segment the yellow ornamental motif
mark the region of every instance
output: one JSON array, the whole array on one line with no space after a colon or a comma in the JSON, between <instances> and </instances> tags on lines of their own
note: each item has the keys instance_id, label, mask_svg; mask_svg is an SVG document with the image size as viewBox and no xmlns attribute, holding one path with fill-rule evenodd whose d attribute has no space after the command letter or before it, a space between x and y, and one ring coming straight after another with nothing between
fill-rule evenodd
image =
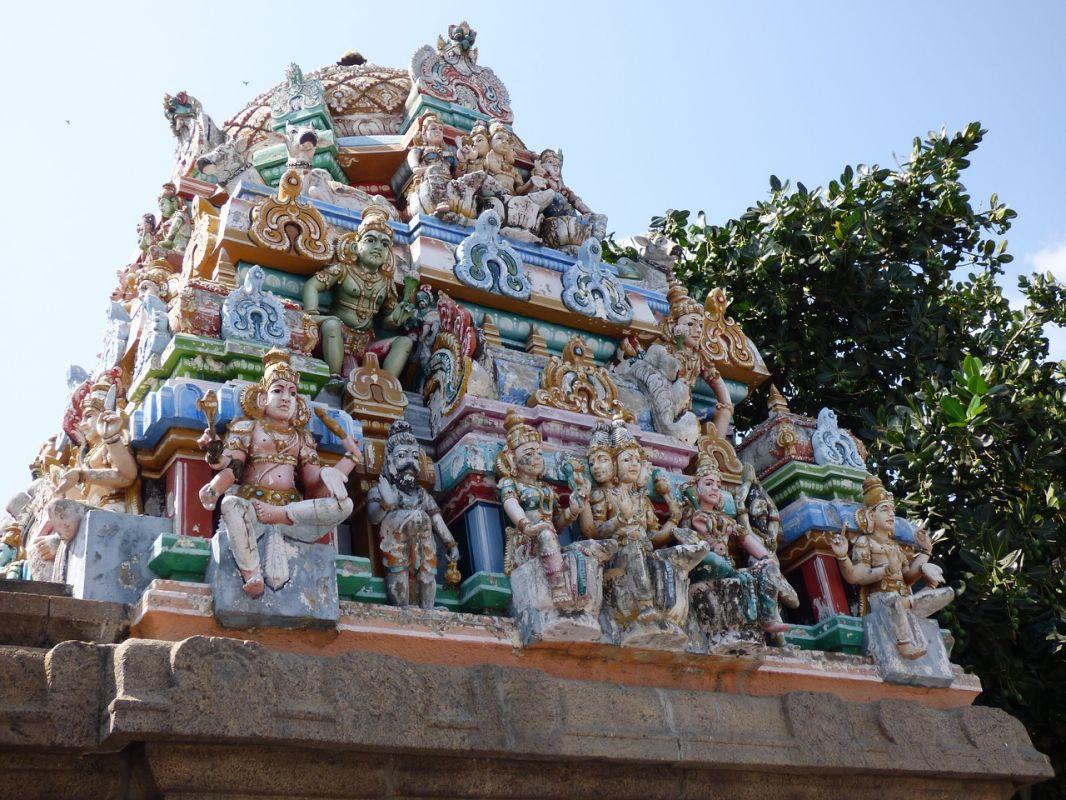
<instances>
[{"instance_id":1,"label":"yellow ornamental motif","mask_svg":"<svg viewBox=\"0 0 1066 800\"><path fill-rule=\"evenodd\" d=\"M322 262L330 260L333 251L331 237L325 220L319 211L311 205L298 200L302 187L302 178L296 170L290 168L282 177L279 183L277 196L263 199L251 210L251 224L248 235L254 243L271 249Z\"/></svg>"},{"instance_id":2,"label":"yellow ornamental motif","mask_svg":"<svg viewBox=\"0 0 1066 800\"><path fill-rule=\"evenodd\" d=\"M722 288L715 288L710 291L705 301L705 330L703 352L713 361L723 361L743 367L752 368L755 364L754 354L749 346L747 338L740 326L731 318L724 316L730 301Z\"/></svg>"},{"instance_id":3,"label":"yellow ornamental motif","mask_svg":"<svg viewBox=\"0 0 1066 800\"><path fill-rule=\"evenodd\" d=\"M738 457L731 443L719 433L713 422L706 422L703 427L703 432L697 442L698 453L695 457L697 462L703 459L710 459L716 464L725 482L730 483L739 483L743 466Z\"/></svg>"},{"instance_id":4,"label":"yellow ornamental motif","mask_svg":"<svg viewBox=\"0 0 1066 800\"><path fill-rule=\"evenodd\" d=\"M562 358L553 356L541 374L541 387L528 399L529 406L542 405L578 413L591 414L608 420L618 416L629 422L635 421L634 415L622 405L619 399L617 386L605 368L596 366L589 356L587 345L580 337L573 336L564 348Z\"/></svg>"}]
</instances>

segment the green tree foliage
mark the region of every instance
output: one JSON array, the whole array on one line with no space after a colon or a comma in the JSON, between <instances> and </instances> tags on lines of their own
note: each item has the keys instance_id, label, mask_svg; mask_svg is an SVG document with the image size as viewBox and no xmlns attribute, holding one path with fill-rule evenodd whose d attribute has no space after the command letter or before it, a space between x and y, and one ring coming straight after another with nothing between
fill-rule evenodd
<instances>
[{"instance_id":1,"label":"green tree foliage","mask_svg":"<svg viewBox=\"0 0 1066 800\"><path fill-rule=\"evenodd\" d=\"M849 167L823 191L770 178L770 197L720 227L675 210L652 223L683 250L676 272L698 298L713 286L724 286L733 298L730 312L758 345L793 410L813 416L826 405L869 442L872 465L893 488L909 516L927 520L938 541L937 557L961 595L940 617L957 638L953 658L981 676L985 691L981 701L1002 707L1025 722L1038 748L1051 754L1060 776L1066 768L1066 600L1064 586L1063 430L1066 425L1064 364L1049 361L1045 324L1066 324L1066 291L1049 275L1020 279L1026 307L1017 311L1006 301L997 282L1010 258L1003 237L1016 213L993 196L986 210L977 210L959 177L985 133L975 122L961 132L916 139L910 159L898 168ZM741 432L765 415L759 401L745 404L736 421ZM1061 782L1036 789L1034 797L1062 796L1066 789Z\"/></svg>"}]
</instances>

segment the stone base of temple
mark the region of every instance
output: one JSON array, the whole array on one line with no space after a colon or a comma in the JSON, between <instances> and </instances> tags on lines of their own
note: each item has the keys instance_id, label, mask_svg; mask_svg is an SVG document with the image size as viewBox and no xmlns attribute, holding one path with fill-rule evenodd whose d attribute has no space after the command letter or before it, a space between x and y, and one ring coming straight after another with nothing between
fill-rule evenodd
<instances>
[{"instance_id":1,"label":"stone base of temple","mask_svg":"<svg viewBox=\"0 0 1066 800\"><path fill-rule=\"evenodd\" d=\"M978 707L937 709L912 701L847 702L832 694L798 691L775 695L628 685L593 678L569 679L522 666L440 664L357 650L333 657L279 651L251 641L194 636L179 642L133 639L112 645L68 641L51 648L0 646L0 762L6 787L21 798L322 798L363 797L562 798L608 796L615 798L813 798L875 796L887 800L931 797L1007 798L1020 786L1049 777L1048 760L1032 748L1023 727L1001 710Z\"/></svg>"},{"instance_id":2,"label":"stone base of temple","mask_svg":"<svg viewBox=\"0 0 1066 800\"><path fill-rule=\"evenodd\" d=\"M537 670L560 679L599 681L616 687L637 686L775 697L794 692L825 692L852 703L888 699L915 701L929 707L945 709L970 706L981 691L979 679L954 667L954 681L945 688L887 683L871 657L750 644L743 653L709 654L624 646L595 642L542 642L522 648L519 627L509 618L342 601L336 629L295 631L279 628L235 630L221 626L212 613L211 589L203 584L156 579L130 612L130 636L176 643L192 637L221 637L254 641L267 648L304 655L334 657L359 652L393 656L427 665Z\"/></svg>"}]
</instances>

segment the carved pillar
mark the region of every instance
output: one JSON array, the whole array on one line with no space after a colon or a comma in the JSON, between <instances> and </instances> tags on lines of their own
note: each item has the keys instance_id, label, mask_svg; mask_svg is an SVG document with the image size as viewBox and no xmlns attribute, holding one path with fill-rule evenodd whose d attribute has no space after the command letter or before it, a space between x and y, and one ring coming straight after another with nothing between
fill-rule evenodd
<instances>
[{"instance_id":1,"label":"carved pillar","mask_svg":"<svg viewBox=\"0 0 1066 800\"><path fill-rule=\"evenodd\" d=\"M180 535L209 538L213 535L213 512L203 508L198 495L199 489L213 478L213 472L201 455L176 455L165 472L168 509L173 508L174 532Z\"/></svg>"},{"instance_id":2,"label":"carved pillar","mask_svg":"<svg viewBox=\"0 0 1066 800\"><path fill-rule=\"evenodd\" d=\"M851 614L839 569L833 556L816 551L797 566L792 572L793 577L797 570L801 575L816 621L839 614Z\"/></svg>"},{"instance_id":3,"label":"carved pillar","mask_svg":"<svg viewBox=\"0 0 1066 800\"><path fill-rule=\"evenodd\" d=\"M504 537L499 505L476 500L464 513L470 569L471 574L481 571L496 573L503 573L504 545Z\"/></svg>"}]
</instances>

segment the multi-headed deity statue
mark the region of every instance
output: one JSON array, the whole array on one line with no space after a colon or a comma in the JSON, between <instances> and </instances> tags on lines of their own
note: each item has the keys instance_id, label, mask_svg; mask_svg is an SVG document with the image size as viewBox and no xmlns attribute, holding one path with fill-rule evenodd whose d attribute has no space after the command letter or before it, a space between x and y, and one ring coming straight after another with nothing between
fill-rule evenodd
<instances>
[{"instance_id":1,"label":"multi-headed deity statue","mask_svg":"<svg viewBox=\"0 0 1066 800\"><path fill-rule=\"evenodd\" d=\"M323 357L334 377L341 378L359 362L367 349L373 349L383 361L383 368L395 376L399 375L413 348L412 338L400 336L374 341L375 333L374 324L380 312L382 328L394 330L402 326L413 313L413 308L399 299L394 279L395 259L393 251L394 233L388 222L388 211L369 205L364 211L357 232L340 237L336 245L337 261L319 271L305 283L303 293L304 310L320 325ZM320 312L320 295L327 290L332 290L332 303L326 314Z\"/></svg>"},{"instance_id":2,"label":"multi-headed deity statue","mask_svg":"<svg viewBox=\"0 0 1066 800\"><path fill-rule=\"evenodd\" d=\"M648 492L649 465L646 453L630 432L624 420L615 418L608 432L602 425L595 431L589 446L590 469L596 482L590 512L581 520L584 535L617 541L618 551L606 568L607 584L605 596L621 643L675 649L682 647L687 638L685 628L688 611L689 574L708 551L709 546L678 525L682 511L668 479L660 472L653 479L656 489L667 503L671 518L660 524ZM663 547L673 539L681 544Z\"/></svg>"},{"instance_id":3,"label":"multi-headed deity statue","mask_svg":"<svg viewBox=\"0 0 1066 800\"><path fill-rule=\"evenodd\" d=\"M912 618L924 619L949 604L954 598L954 589L941 585L945 580L940 567L930 562L932 541L922 527L916 531L916 552L908 554L895 538L895 507L893 497L876 477L870 476L863 483L863 505L856 510L856 519L860 532L849 548L846 525L830 542L844 579L863 588L863 598L870 611L883 609L890 621L899 654L906 659L922 658L929 646L919 625L913 623ZM918 580L925 581L926 587L914 592L911 587Z\"/></svg>"},{"instance_id":4,"label":"multi-headed deity statue","mask_svg":"<svg viewBox=\"0 0 1066 800\"><path fill-rule=\"evenodd\" d=\"M572 598L566 573L557 532L577 519L586 501L588 488L581 475L575 475L578 489L573 492L567 505L563 506L554 488L545 480L546 464L542 450L540 434L530 426L512 408L505 419L506 441L496 461L497 486L504 512L515 527L507 532L507 566L515 567L532 558L538 559L550 584L552 599L562 605Z\"/></svg>"},{"instance_id":5,"label":"multi-headed deity statue","mask_svg":"<svg viewBox=\"0 0 1066 800\"><path fill-rule=\"evenodd\" d=\"M72 433L77 447L70 465L56 474L52 497L45 510L46 519L30 544L30 561L34 579L61 582L66 579L67 555L87 511L92 508L123 512L134 510L137 504L133 488L138 478L137 462L128 441L126 414L117 408L117 377L112 373L104 373L84 393L67 430Z\"/></svg>"},{"instance_id":6,"label":"multi-headed deity statue","mask_svg":"<svg viewBox=\"0 0 1066 800\"><path fill-rule=\"evenodd\" d=\"M451 156L445 142L444 126L437 115L431 113L420 117L418 124L418 132L413 140L407 159L412 172L412 178L406 190L407 210L410 215L421 214L429 215L447 211L448 205L446 200L448 185L452 173Z\"/></svg>"},{"instance_id":7,"label":"multi-headed deity statue","mask_svg":"<svg viewBox=\"0 0 1066 800\"><path fill-rule=\"evenodd\" d=\"M358 444L348 436L341 441L346 453L334 467L321 466L314 440L307 428L311 413L308 402L298 394L298 373L291 365L288 353L276 348L265 355L262 380L243 389L239 401L245 417L231 421L224 441L218 438L211 424L199 441L209 465L219 472L200 491L201 504L211 510L221 501L221 516L226 528L230 548L249 596L260 597L267 586L278 591L291 578L285 539L312 544L351 514L353 503L345 486L349 473L363 460ZM265 566L259 552L258 540L267 534Z\"/></svg>"},{"instance_id":8,"label":"multi-headed deity statue","mask_svg":"<svg viewBox=\"0 0 1066 800\"><path fill-rule=\"evenodd\" d=\"M449 561L454 564L459 560L459 552L454 538L448 529L434 498L419 482L424 454L407 421L399 418L391 424L386 444L386 455L384 467L376 485L367 493L367 512L370 523L378 527L388 600L391 605L404 606L416 603L424 609L434 608L436 593L437 551L434 532L447 549Z\"/></svg>"},{"instance_id":9,"label":"multi-headed deity statue","mask_svg":"<svg viewBox=\"0 0 1066 800\"><path fill-rule=\"evenodd\" d=\"M782 633L789 630L789 626L781 622L778 603L779 585L785 581L780 575L774 555L750 529L741 525L723 512L724 502L721 471L712 455L702 455L698 463L693 488L692 508L686 512L682 522L711 547L703 561L705 574L712 580L734 579L739 585L740 611L745 621L758 623L767 633ZM734 543L753 560L750 568L737 568L731 549Z\"/></svg>"}]
</instances>

